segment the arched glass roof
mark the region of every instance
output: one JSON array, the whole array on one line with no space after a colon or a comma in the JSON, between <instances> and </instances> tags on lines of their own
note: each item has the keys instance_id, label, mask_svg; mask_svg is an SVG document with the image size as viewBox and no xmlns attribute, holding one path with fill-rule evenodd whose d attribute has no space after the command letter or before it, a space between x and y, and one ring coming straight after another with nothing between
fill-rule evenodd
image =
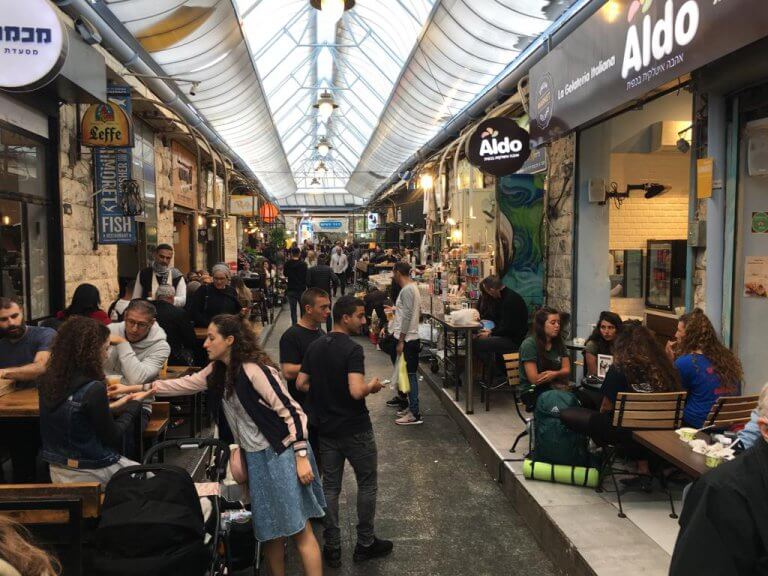
<instances>
[{"instance_id":1,"label":"arched glass roof","mask_svg":"<svg viewBox=\"0 0 768 576\"><path fill-rule=\"evenodd\" d=\"M584 0L361 0L337 22L310 6L309 0L105 0L110 8L168 75L200 82L195 95L188 97L198 111L252 169L268 192L281 202L298 193L305 199L316 197L318 192L367 199L403 162L440 131L445 124L496 82L497 78L572 5ZM326 121L316 105L326 90L336 107ZM330 145L328 153L317 147L322 138Z\"/></svg>"}]
</instances>

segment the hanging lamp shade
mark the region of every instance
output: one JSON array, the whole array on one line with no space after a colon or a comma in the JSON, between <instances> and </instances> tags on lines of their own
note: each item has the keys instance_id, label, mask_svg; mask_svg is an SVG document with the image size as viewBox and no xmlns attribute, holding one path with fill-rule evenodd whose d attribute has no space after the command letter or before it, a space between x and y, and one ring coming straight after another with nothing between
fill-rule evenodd
<instances>
[{"instance_id":1,"label":"hanging lamp shade","mask_svg":"<svg viewBox=\"0 0 768 576\"><path fill-rule=\"evenodd\" d=\"M264 203L259 209L259 215L263 222L270 223L274 221L277 217L279 213L278 209L274 204L268 203Z\"/></svg>"},{"instance_id":2,"label":"hanging lamp shade","mask_svg":"<svg viewBox=\"0 0 768 576\"><path fill-rule=\"evenodd\" d=\"M337 22L342 16L345 11L349 10L355 6L355 0L310 0L310 5L325 15Z\"/></svg>"}]
</instances>

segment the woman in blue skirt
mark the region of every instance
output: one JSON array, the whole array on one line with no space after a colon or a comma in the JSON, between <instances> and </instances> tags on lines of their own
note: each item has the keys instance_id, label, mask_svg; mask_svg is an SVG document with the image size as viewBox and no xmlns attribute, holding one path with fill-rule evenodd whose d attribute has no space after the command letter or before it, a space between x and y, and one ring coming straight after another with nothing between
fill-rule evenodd
<instances>
[{"instance_id":1,"label":"woman in blue skirt","mask_svg":"<svg viewBox=\"0 0 768 576\"><path fill-rule=\"evenodd\" d=\"M218 401L235 438L245 456L255 536L263 545L268 566L273 576L285 576L285 538L292 537L298 549L307 576L322 575L321 553L308 519L324 517L325 501L314 457L307 441L307 418L301 407L289 394L272 361L257 343L256 333L247 321L233 315L218 315L211 320L204 346L212 363L196 374L173 380L158 380L149 385L161 396L185 395L209 388ZM131 392L141 387L117 385L111 388L110 393Z\"/></svg>"}]
</instances>

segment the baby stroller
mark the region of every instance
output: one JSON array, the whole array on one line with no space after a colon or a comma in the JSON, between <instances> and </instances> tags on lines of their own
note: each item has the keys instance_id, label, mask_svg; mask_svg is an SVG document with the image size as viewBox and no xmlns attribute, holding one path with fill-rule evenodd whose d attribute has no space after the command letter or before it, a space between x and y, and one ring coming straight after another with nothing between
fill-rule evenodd
<instances>
[{"instance_id":1,"label":"baby stroller","mask_svg":"<svg viewBox=\"0 0 768 576\"><path fill-rule=\"evenodd\" d=\"M114 475L107 485L101 516L95 536L91 573L98 576L126 576L140 574L144 576L166 576L170 574L189 576L220 576L234 573L228 562L233 555L229 545L231 540L222 532L221 510L231 506L218 494L211 496L212 514L207 524L204 519L200 498L192 478L187 471L177 466L152 462L153 458L169 448L202 450L210 448L212 453L206 475L209 481L218 485L225 477L229 455L229 445L217 439L192 439L171 440L157 444L146 453L143 465L125 468ZM250 566L256 554L254 549L250 556Z\"/></svg>"}]
</instances>

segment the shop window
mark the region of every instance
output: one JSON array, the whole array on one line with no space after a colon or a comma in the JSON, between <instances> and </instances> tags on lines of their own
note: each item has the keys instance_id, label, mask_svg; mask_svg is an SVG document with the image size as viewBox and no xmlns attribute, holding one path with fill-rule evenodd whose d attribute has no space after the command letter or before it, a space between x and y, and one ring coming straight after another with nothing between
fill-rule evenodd
<instances>
[{"instance_id":1,"label":"shop window","mask_svg":"<svg viewBox=\"0 0 768 576\"><path fill-rule=\"evenodd\" d=\"M0 126L0 192L11 194L20 194L42 198L46 198L45 175L45 149L44 144Z\"/></svg>"}]
</instances>

